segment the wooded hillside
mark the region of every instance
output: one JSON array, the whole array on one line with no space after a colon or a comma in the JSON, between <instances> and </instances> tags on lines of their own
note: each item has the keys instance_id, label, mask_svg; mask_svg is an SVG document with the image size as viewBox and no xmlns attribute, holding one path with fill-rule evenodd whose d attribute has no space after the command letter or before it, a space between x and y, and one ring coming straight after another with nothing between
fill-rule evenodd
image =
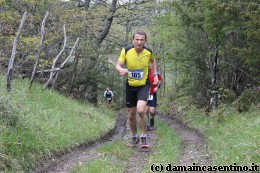
<instances>
[{"instance_id":1,"label":"wooded hillside","mask_svg":"<svg viewBox=\"0 0 260 173\"><path fill-rule=\"evenodd\" d=\"M12 1L0 0L0 54L1 72L6 75L9 71L13 77L28 78L39 81L46 87L52 87L67 95L94 103L97 103L105 87L110 86L116 94L116 101L117 107L123 106L124 94L122 90L124 79L115 73L114 67L122 47L131 43L131 34L136 28L141 28L148 32L148 44L153 50L156 56L160 72L165 77L164 93L169 92L176 97L188 96L192 103L213 109L222 103L233 103L248 89L250 94L245 100L250 100L250 104L259 101L259 79L260 59L259 55L260 31L259 27L260 15L260 6L257 0L202 0L187 1L183 0L171 0L167 1L159 0L116 0L78 1L44 0L40 1L32 0ZM18 36L22 18L26 12L24 23ZM17 37L17 46L14 50L14 41ZM9 64L13 54L13 66Z\"/></svg>"}]
</instances>

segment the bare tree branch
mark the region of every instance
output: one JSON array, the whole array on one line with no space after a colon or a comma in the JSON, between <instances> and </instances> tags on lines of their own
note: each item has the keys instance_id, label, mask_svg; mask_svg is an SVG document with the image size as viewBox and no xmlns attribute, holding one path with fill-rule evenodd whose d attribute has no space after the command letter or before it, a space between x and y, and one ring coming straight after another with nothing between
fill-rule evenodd
<instances>
[{"instance_id":1,"label":"bare tree branch","mask_svg":"<svg viewBox=\"0 0 260 173\"><path fill-rule=\"evenodd\" d=\"M21 31L23 27L25 20L27 16L27 10L26 13L25 11L21 20L20 26L19 27L18 32L15 38L13 43L13 47L11 56L8 67L7 78L7 86L6 88L9 93L11 91L11 87L12 71L13 65L16 52L16 48L18 39L21 33Z\"/></svg>"},{"instance_id":2,"label":"bare tree branch","mask_svg":"<svg viewBox=\"0 0 260 173\"><path fill-rule=\"evenodd\" d=\"M66 45L67 38L66 35L66 31L65 24L63 25L64 35L64 42L63 47L62 49L53 61L52 68L48 71L50 71L50 75L48 80L45 84L43 88L44 89L46 88L52 79L54 75L55 72L56 74L56 70L51 70L53 69L57 69L57 68L55 68L56 63L58 59L61 55L65 49ZM61 68L58 68L58 70L59 69Z\"/></svg>"},{"instance_id":3,"label":"bare tree branch","mask_svg":"<svg viewBox=\"0 0 260 173\"><path fill-rule=\"evenodd\" d=\"M42 22L41 31L41 35L40 46L36 59L34 67L31 78L29 89L32 87L33 79L35 75L36 70L40 56L40 54L42 51L43 44L44 32L44 28L47 17L49 13L48 11L47 11L44 18Z\"/></svg>"},{"instance_id":4,"label":"bare tree branch","mask_svg":"<svg viewBox=\"0 0 260 173\"><path fill-rule=\"evenodd\" d=\"M111 26L114 16L114 14L116 11L117 0L112 0L112 5L111 3L110 9L111 15L107 17L105 22L105 26L102 30L102 31L96 38L97 43L95 43L97 44L94 46L98 48L104 39L107 35Z\"/></svg>"},{"instance_id":5,"label":"bare tree branch","mask_svg":"<svg viewBox=\"0 0 260 173\"><path fill-rule=\"evenodd\" d=\"M255 78L243 70L230 63L226 62L222 60L219 62L227 64L237 69L243 73L247 75L252 79L259 84L260 84L260 81L259 81Z\"/></svg>"},{"instance_id":6,"label":"bare tree branch","mask_svg":"<svg viewBox=\"0 0 260 173\"><path fill-rule=\"evenodd\" d=\"M60 68L56 68L58 67L54 68L56 67L53 68L40 71L35 72L37 73L50 72L55 72L60 70Z\"/></svg>"},{"instance_id":7,"label":"bare tree branch","mask_svg":"<svg viewBox=\"0 0 260 173\"><path fill-rule=\"evenodd\" d=\"M71 57L76 47L79 40L79 37L78 37L69 55L64 61L61 65L60 68L61 70L65 64Z\"/></svg>"},{"instance_id":8,"label":"bare tree branch","mask_svg":"<svg viewBox=\"0 0 260 173\"><path fill-rule=\"evenodd\" d=\"M218 95L217 80L217 76L218 60L218 55L219 51L218 46L219 42L218 41L218 35L216 35L215 40L216 38L216 42L214 50L214 54L212 58L212 70L213 68L212 75L212 87L213 87L211 92L212 96L210 100L210 106L212 110L216 109L218 106Z\"/></svg>"},{"instance_id":9,"label":"bare tree branch","mask_svg":"<svg viewBox=\"0 0 260 173\"><path fill-rule=\"evenodd\" d=\"M78 37L69 55L64 61L61 65L60 68L61 70L65 64L71 57L78 43L79 39L79 37ZM56 81L59 74L59 71L58 71L55 76L55 79L53 83L52 88L54 88L55 84Z\"/></svg>"}]
</instances>

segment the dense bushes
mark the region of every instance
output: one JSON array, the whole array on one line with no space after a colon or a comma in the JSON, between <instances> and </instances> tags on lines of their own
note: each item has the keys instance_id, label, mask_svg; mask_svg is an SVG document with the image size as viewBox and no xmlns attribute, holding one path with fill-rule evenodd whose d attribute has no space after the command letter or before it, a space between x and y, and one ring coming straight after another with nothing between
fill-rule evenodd
<instances>
[{"instance_id":1,"label":"dense bushes","mask_svg":"<svg viewBox=\"0 0 260 173\"><path fill-rule=\"evenodd\" d=\"M14 105L14 103L13 103L8 99L5 97L1 97L0 95L0 120L5 124L8 126L15 126L18 122L18 117L16 113L17 110L16 109Z\"/></svg>"},{"instance_id":2,"label":"dense bushes","mask_svg":"<svg viewBox=\"0 0 260 173\"><path fill-rule=\"evenodd\" d=\"M260 103L260 91L259 91L256 89L248 89L244 91L240 96L234 103L234 104L237 108L239 112L246 111L248 111L252 104L256 105Z\"/></svg>"}]
</instances>

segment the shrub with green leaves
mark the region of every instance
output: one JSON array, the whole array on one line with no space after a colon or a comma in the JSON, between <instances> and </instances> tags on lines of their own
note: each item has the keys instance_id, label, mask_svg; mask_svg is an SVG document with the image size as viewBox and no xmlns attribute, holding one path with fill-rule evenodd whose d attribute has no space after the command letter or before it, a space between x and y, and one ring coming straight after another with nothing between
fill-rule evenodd
<instances>
[{"instance_id":1,"label":"shrub with green leaves","mask_svg":"<svg viewBox=\"0 0 260 173\"><path fill-rule=\"evenodd\" d=\"M259 104L260 100L260 92L254 89L249 89L251 90L245 90L240 96L234 103L234 104L237 108L239 112L248 111L252 104Z\"/></svg>"}]
</instances>

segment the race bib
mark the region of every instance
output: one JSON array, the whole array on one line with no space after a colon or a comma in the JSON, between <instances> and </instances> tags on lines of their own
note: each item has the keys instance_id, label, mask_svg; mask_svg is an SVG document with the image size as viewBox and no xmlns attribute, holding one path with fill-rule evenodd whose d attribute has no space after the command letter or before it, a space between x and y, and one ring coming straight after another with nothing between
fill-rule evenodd
<instances>
[{"instance_id":1,"label":"race bib","mask_svg":"<svg viewBox=\"0 0 260 173\"><path fill-rule=\"evenodd\" d=\"M153 95L149 95L148 99L149 101L153 100Z\"/></svg>"},{"instance_id":2,"label":"race bib","mask_svg":"<svg viewBox=\"0 0 260 173\"><path fill-rule=\"evenodd\" d=\"M113 99L110 97L107 98L108 102L109 101Z\"/></svg>"},{"instance_id":3,"label":"race bib","mask_svg":"<svg viewBox=\"0 0 260 173\"><path fill-rule=\"evenodd\" d=\"M139 69L141 70L128 70L128 74L131 79L140 80L143 78L144 73L143 69Z\"/></svg>"}]
</instances>

